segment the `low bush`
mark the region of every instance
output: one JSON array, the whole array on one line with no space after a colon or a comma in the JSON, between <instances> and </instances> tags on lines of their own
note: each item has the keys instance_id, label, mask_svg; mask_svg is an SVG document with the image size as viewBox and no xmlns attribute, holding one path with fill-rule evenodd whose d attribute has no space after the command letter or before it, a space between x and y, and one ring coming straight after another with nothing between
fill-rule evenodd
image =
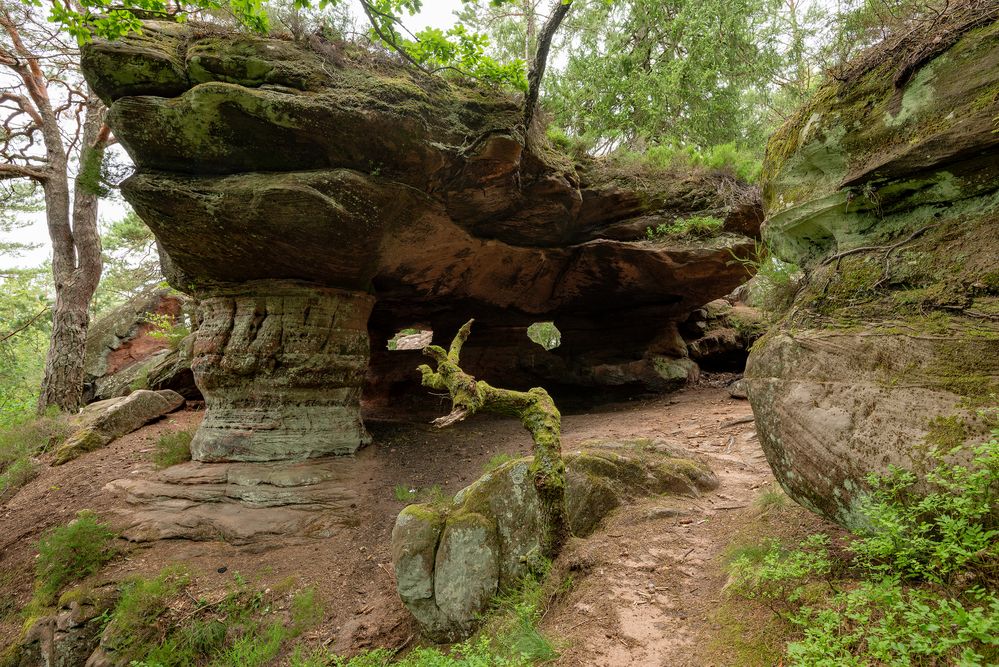
<instances>
[{"instance_id":1,"label":"low bush","mask_svg":"<svg viewBox=\"0 0 999 667\"><path fill-rule=\"evenodd\" d=\"M701 239L713 237L722 231L724 221L718 218L709 216L693 216L691 217L678 219L671 223L664 223L646 228L646 236L649 241L658 242L687 239Z\"/></svg>"},{"instance_id":2,"label":"low bush","mask_svg":"<svg viewBox=\"0 0 999 667\"><path fill-rule=\"evenodd\" d=\"M162 340L173 350L179 349L180 342L192 332L183 318L176 318L170 314L156 313L145 313L144 321L153 326L149 333L150 337Z\"/></svg>"},{"instance_id":3,"label":"low bush","mask_svg":"<svg viewBox=\"0 0 999 667\"><path fill-rule=\"evenodd\" d=\"M73 521L66 525L55 528L46 533L38 543L38 557L36 561L37 576L35 601L38 605L47 606L54 602L58 593L67 585L83 579L99 570L117 554L113 544L116 534L91 511L81 510Z\"/></svg>"},{"instance_id":4,"label":"low bush","mask_svg":"<svg viewBox=\"0 0 999 667\"><path fill-rule=\"evenodd\" d=\"M163 434L157 441L153 455L153 463L160 468L164 468L191 460L191 443L194 436L187 430Z\"/></svg>"},{"instance_id":5,"label":"low bush","mask_svg":"<svg viewBox=\"0 0 999 667\"><path fill-rule=\"evenodd\" d=\"M292 596L286 615L275 616L276 594L250 590L243 578L236 576L234 588L217 601L195 600L185 592L192 579L182 567L167 568L153 579L136 578L125 584L121 599L112 613L104 637L104 643L130 662L133 667L187 667L191 665L209 665L213 667L260 667L273 663L292 640L321 621L323 613L314 589L308 587ZM291 657L291 665L325 665L329 662L309 662L315 654L305 656L299 648ZM193 600L194 608L188 608Z\"/></svg>"},{"instance_id":6,"label":"low bush","mask_svg":"<svg viewBox=\"0 0 999 667\"><path fill-rule=\"evenodd\" d=\"M23 417L0 429L0 502L7 500L18 490L34 478L37 472L35 458L59 445L72 431L70 417L53 410L42 416Z\"/></svg>"},{"instance_id":7,"label":"low bush","mask_svg":"<svg viewBox=\"0 0 999 667\"><path fill-rule=\"evenodd\" d=\"M733 142L700 149L692 146L679 147L668 145L659 145L649 148L644 155L645 160L663 168L676 167L702 167L710 169L725 171L745 182L754 183L758 180L762 169L762 161L754 152L741 147Z\"/></svg>"},{"instance_id":8,"label":"low bush","mask_svg":"<svg viewBox=\"0 0 999 667\"><path fill-rule=\"evenodd\" d=\"M888 474L870 476L871 493L861 501L861 510L869 521L865 532L851 539L844 554L833 555L826 535L815 535L790 548L774 541L757 550L745 550L731 560L729 590L744 597L763 601L794 627L797 635L786 647L788 665L827 667L871 665L989 665L999 663L999 501L999 429L986 443L974 448L970 465L951 464L944 458L961 450L930 451L931 468L923 475L893 467Z\"/></svg>"}]
</instances>

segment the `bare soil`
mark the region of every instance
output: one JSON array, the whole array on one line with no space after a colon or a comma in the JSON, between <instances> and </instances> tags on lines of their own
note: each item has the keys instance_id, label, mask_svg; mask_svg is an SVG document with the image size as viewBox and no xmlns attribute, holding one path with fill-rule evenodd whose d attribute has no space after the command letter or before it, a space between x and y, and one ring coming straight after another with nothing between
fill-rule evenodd
<instances>
[{"instance_id":1,"label":"bare soil","mask_svg":"<svg viewBox=\"0 0 999 667\"><path fill-rule=\"evenodd\" d=\"M730 398L724 389L703 386L671 396L606 405L585 413L563 415L563 448L568 451L593 438L651 437L665 440L706 458L722 481L718 490L697 498L658 497L620 509L586 540L574 540L556 568L571 575L572 587L556 601L541 625L563 652L558 665L669 665L752 664L726 647L717 611L724 605L722 559L730 543L752 531L762 514L753 502L773 481L754 431L748 402ZM413 643L416 629L395 593L389 546L392 524L405 503L395 498L394 487L425 488L435 485L452 494L481 475L485 464L496 454L529 454L531 440L516 420L478 417L441 432L428 426L429 414L400 420L384 415L367 415L375 443L359 453L357 522L329 538L276 540L254 545L166 540L140 545L121 544L122 554L93 581L118 580L133 574L151 575L172 563L185 563L196 577L196 596L209 597L231 585L236 572L259 588L314 586L324 604L325 619L306 639L347 655L375 646L400 647ZM2 618L4 605L23 607L31 597L35 544L46 529L70 521L81 508L106 513L121 501L102 490L106 482L147 471L156 440L165 432L196 429L203 415L198 409L178 412L61 467L44 466L40 475L0 508L0 647L16 640L23 621L14 613ZM819 529L821 521L804 511L787 511L779 522L793 533Z\"/></svg>"}]
</instances>

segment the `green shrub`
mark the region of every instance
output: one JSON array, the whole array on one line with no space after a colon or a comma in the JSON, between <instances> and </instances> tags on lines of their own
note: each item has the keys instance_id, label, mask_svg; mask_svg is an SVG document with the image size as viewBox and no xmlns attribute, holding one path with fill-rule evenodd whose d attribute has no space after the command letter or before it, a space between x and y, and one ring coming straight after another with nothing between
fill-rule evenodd
<instances>
[{"instance_id":1,"label":"green shrub","mask_svg":"<svg viewBox=\"0 0 999 667\"><path fill-rule=\"evenodd\" d=\"M671 223L664 223L646 228L646 236L649 241L659 242L682 239L701 239L713 237L722 231L724 221L718 218L709 216L694 216L687 218L678 219Z\"/></svg>"},{"instance_id":2,"label":"green shrub","mask_svg":"<svg viewBox=\"0 0 999 667\"><path fill-rule=\"evenodd\" d=\"M953 465L944 462L942 452L929 453L936 464L921 481L912 472L893 467L887 476L872 475L868 480L874 490L861 502L861 511L869 521L868 535L850 545L863 567L873 572L949 585L957 577L971 573L980 578L999 577L999 470L999 430L995 430L989 442L974 448L971 466ZM959 447L946 453L954 454L963 449Z\"/></svg>"},{"instance_id":3,"label":"green shrub","mask_svg":"<svg viewBox=\"0 0 999 667\"><path fill-rule=\"evenodd\" d=\"M153 461L157 467L164 468L191 460L191 443L194 436L187 430L163 434L157 441L153 455Z\"/></svg>"},{"instance_id":4,"label":"green shrub","mask_svg":"<svg viewBox=\"0 0 999 667\"><path fill-rule=\"evenodd\" d=\"M71 418L54 409L39 417L34 416L23 418L0 429L0 502L7 500L18 490L36 476L36 465L32 459L60 444L72 431Z\"/></svg>"},{"instance_id":5,"label":"green shrub","mask_svg":"<svg viewBox=\"0 0 999 667\"><path fill-rule=\"evenodd\" d=\"M892 467L888 474L870 476L871 492L859 505L869 522L865 531L847 546L852 559L841 564L847 575L834 577L836 570L825 535L813 536L794 550L773 542L765 548L738 554L730 564L730 590L745 597L762 600L797 628L800 636L787 644L789 665L837 667L841 665L989 665L999 663L999 598L996 594L999 572L999 431L993 431L990 441L974 448L970 465L948 463L943 456L957 454L962 447L929 452L933 467L923 475Z\"/></svg>"},{"instance_id":6,"label":"green shrub","mask_svg":"<svg viewBox=\"0 0 999 667\"><path fill-rule=\"evenodd\" d=\"M905 587L893 577L863 581L856 589L837 593L821 608L803 607L790 618L802 630L803 638L788 645L788 656L792 664L804 667L883 664L890 665L994 665L999 657L999 598L979 588L955 596L944 590Z\"/></svg>"},{"instance_id":7,"label":"green shrub","mask_svg":"<svg viewBox=\"0 0 999 667\"><path fill-rule=\"evenodd\" d=\"M171 350L177 350L182 340L188 336L191 332L189 327L180 319L168 314L160 313L146 313L143 319L146 323L151 324L153 328L149 332L150 337L165 341Z\"/></svg>"},{"instance_id":8,"label":"green shrub","mask_svg":"<svg viewBox=\"0 0 999 667\"><path fill-rule=\"evenodd\" d=\"M789 549L776 540L771 541L768 548L757 553L743 554L735 558L729 565L730 575L729 587L746 598L760 598L766 600L794 601L801 597L803 585L812 578L829 574L831 566L828 550L828 537L822 534L811 536L797 548Z\"/></svg>"},{"instance_id":9,"label":"green shrub","mask_svg":"<svg viewBox=\"0 0 999 667\"><path fill-rule=\"evenodd\" d=\"M112 542L117 535L105 524L100 522L93 512L82 510L77 514L77 518L68 524L51 530L42 537L38 544L36 602L44 606L52 604L60 590L68 584L78 581L96 572L115 556L116 552Z\"/></svg>"},{"instance_id":10,"label":"green shrub","mask_svg":"<svg viewBox=\"0 0 999 667\"><path fill-rule=\"evenodd\" d=\"M752 255L748 258L733 255L734 260L745 266L754 277L751 283L748 304L759 308L772 320L777 319L789 309L798 291L803 274L801 268L795 264L784 261L775 256L767 244L758 242Z\"/></svg>"}]
</instances>

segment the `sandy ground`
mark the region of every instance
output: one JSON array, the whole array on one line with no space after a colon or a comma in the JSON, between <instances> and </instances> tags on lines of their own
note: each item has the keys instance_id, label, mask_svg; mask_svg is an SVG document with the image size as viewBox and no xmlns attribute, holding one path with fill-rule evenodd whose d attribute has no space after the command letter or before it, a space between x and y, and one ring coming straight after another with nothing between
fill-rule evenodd
<instances>
[{"instance_id":1,"label":"sandy ground","mask_svg":"<svg viewBox=\"0 0 999 667\"><path fill-rule=\"evenodd\" d=\"M574 540L558 565L572 574L573 586L545 616L543 627L561 648L560 665L625 666L736 664L716 648L717 620L713 612L721 601L725 581L721 559L731 541L760 517L754 501L773 480L756 438L748 402L730 398L724 388L700 387L670 396L602 406L589 412L563 415L563 449L572 450L592 438L655 437L705 457L721 479L719 490L696 498L659 497L620 509L586 540ZM230 585L236 572L261 588L280 585L315 586L325 604L326 617L308 639L339 652L352 653L375 646L400 647L412 643L416 628L395 594L388 540L396 514L406 504L394 498L394 487L423 488L436 484L452 494L478 477L492 455L530 453L531 439L515 420L478 417L441 432L424 423L375 415L367 419L375 443L359 453L357 522L329 538L284 540L240 547L222 542L167 540L141 545L122 544L123 555L102 572L98 580L116 580L133 573L152 574L171 563L184 562L196 576L197 594L209 595ZM203 413L192 410L178 412L64 466L48 468L0 509L0 596L22 606L30 598L35 542L48 527L68 522L82 507L105 513L119 501L102 490L106 482L147 470L154 444L163 432L196 429ZM0 646L14 640L20 629L20 619L10 615L0 623ZM819 523L813 516L801 512L789 514L805 528Z\"/></svg>"}]
</instances>

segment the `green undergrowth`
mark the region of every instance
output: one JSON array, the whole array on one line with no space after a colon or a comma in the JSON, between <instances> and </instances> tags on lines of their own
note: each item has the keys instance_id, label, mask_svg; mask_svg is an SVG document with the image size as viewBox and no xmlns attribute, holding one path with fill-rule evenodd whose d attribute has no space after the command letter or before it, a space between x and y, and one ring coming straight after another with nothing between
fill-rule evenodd
<instances>
[{"instance_id":1,"label":"green undergrowth","mask_svg":"<svg viewBox=\"0 0 999 667\"><path fill-rule=\"evenodd\" d=\"M152 459L155 465L160 468L164 468L191 460L191 443L194 436L187 430L163 434L157 441Z\"/></svg>"},{"instance_id":2,"label":"green undergrowth","mask_svg":"<svg viewBox=\"0 0 999 667\"><path fill-rule=\"evenodd\" d=\"M711 238L722 232L724 222L721 218L709 216L694 216L686 218L680 218L670 223L663 223L646 229L646 239L653 242L666 242L674 240L697 239Z\"/></svg>"},{"instance_id":3,"label":"green undergrowth","mask_svg":"<svg viewBox=\"0 0 999 667\"><path fill-rule=\"evenodd\" d=\"M765 642L758 631L755 644L743 641L739 646L775 650L773 631L782 636L775 660L787 665L830 667L872 665L995 665L999 659L999 448L999 430L993 430L990 441L963 453L960 448L934 449L929 454L934 463L923 476L898 468L868 478L871 491L861 502L861 510L868 520L867 530L839 544L824 532L796 541L765 539L741 545L730 553L727 609L737 605L740 599L765 606L773 616L763 625L771 635ZM970 454L969 464L952 463L954 455ZM761 502L761 506L776 507L772 498Z\"/></svg>"},{"instance_id":4,"label":"green undergrowth","mask_svg":"<svg viewBox=\"0 0 999 667\"><path fill-rule=\"evenodd\" d=\"M314 589L307 588L292 595L254 590L237 574L229 588L220 595L196 597L191 593L192 575L182 566L170 566L152 578L137 577L124 582L120 599L109 615L102 644L130 662L133 667L184 667L196 665L215 667L255 667L272 664L299 636L322 621L323 611Z\"/></svg>"},{"instance_id":5,"label":"green undergrowth","mask_svg":"<svg viewBox=\"0 0 999 667\"><path fill-rule=\"evenodd\" d=\"M0 502L6 501L37 475L37 465L35 458L55 448L71 433L70 417L53 410L42 416L23 417L11 424L0 428Z\"/></svg>"},{"instance_id":6,"label":"green undergrowth","mask_svg":"<svg viewBox=\"0 0 999 667\"><path fill-rule=\"evenodd\" d=\"M402 656L389 649L376 649L350 658L340 657L321 650L308 653L301 651L293 655L290 663L291 667L444 667L528 667L547 664L555 660L559 654L553 641L544 635L538 627L545 610L552 600L571 586L571 580L566 579L553 589L551 578L545 585L543 576L528 575L518 588L497 595L484 618L480 630L468 640L446 647L419 647Z\"/></svg>"},{"instance_id":7,"label":"green undergrowth","mask_svg":"<svg viewBox=\"0 0 999 667\"><path fill-rule=\"evenodd\" d=\"M762 161L755 151L742 147L733 142L701 148L690 146L654 145L642 153L620 149L614 153L614 158L619 162L639 165L661 170L686 171L700 168L721 171L748 183L758 182L762 168Z\"/></svg>"},{"instance_id":8,"label":"green undergrowth","mask_svg":"<svg viewBox=\"0 0 999 667\"><path fill-rule=\"evenodd\" d=\"M82 509L71 523L50 530L37 542L38 556L36 560L36 586L31 608L40 609L54 604L60 591L69 585L82 580L98 571L118 553L114 543L116 535L107 524L101 522L95 513Z\"/></svg>"},{"instance_id":9,"label":"green undergrowth","mask_svg":"<svg viewBox=\"0 0 999 667\"><path fill-rule=\"evenodd\" d=\"M518 458L518 457L510 454L501 453L493 455L483 467L483 474L489 473L497 469L503 465Z\"/></svg>"},{"instance_id":10,"label":"green undergrowth","mask_svg":"<svg viewBox=\"0 0 999 667\"><path fill-rule=\"evenodd\" d=\"M732 253L733 261L743 264L752 275L748 300L749 304L760 309L769 321L775 321L790 309L804 277L801 267L778 258L767 243L758 241L752 254L748 257L742 257Z\"/></svg>"},{"instance_id":11,"label":"green undergrowth","mask_svg":"<svg viewBox=\"0 0 999 667\"><path fill-rule=\"evenodd\" d=\"M425 503L434 505L450 503L450 499L443 491L439 485L421 488L416 486L402 485L396 485L393 489L393 495L397 501L409 503Z\"/></svg>"},{"instance_id":12,"label":"green undergrowth","mask_svg":"<svg viewBox=\"0 0 999 667\"><path fill-rule=\"evenodd\" d=\"M191 332L189 326L181 319L169 314L159 313L146 313L143 319L145 323L149 324L153 327L149 332L149 337L164 341L171 350L177 350L182 342Z\"/></svg>"}]
</instances>

